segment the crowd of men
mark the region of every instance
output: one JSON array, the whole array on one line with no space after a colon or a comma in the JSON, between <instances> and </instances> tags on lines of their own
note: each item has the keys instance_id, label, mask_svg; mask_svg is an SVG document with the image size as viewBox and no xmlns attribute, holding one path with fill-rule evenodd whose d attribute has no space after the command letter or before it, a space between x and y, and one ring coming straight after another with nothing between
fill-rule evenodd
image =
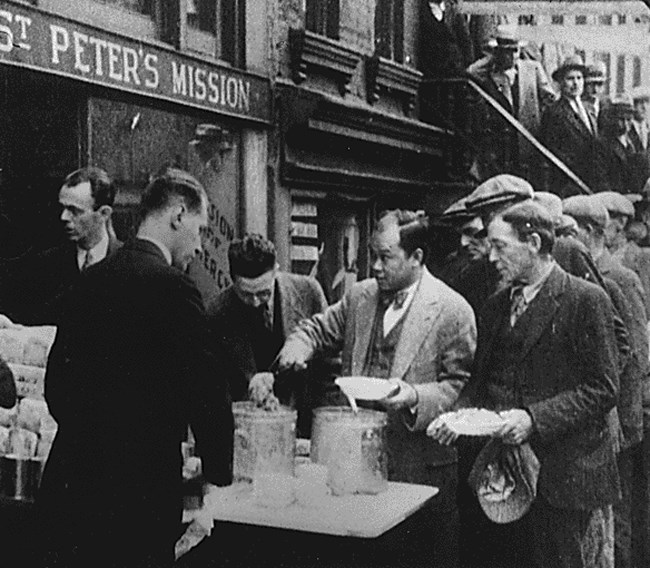
<instances>
[{"instance_id":1,"label":"crowd of men","mask_svg":"<svg viewBox=\"0 0 650 568\"><path fill-rule=\"evenodd\" d=\"M442 263L430 263L431 221L424 213L393 209L378 216L370 241L371 277L355 284L339 301L328 307L321 285L313 278L280 271L272 241L253 233L233 241L227 250L233 287L204 300L185 269L201 249L201 231L207 222L207 195L199 182L185 171L170 168L154 178L143 193L136 237L125 244L116 241L111 228L112 183L106 172L89 166L67 176L58 196L69 243L20 263L14 274L22 289L31 274L56 268L37 304L29 306L29 322L56 324L58 332L48 360L44 395L59 427L38 496L38 566L91 566L101 550L105 566L170 566L181 527L181 445L190 426L202 461L207 495L231 483L233 440L232 400L242 400L274 370L276 392L283 403L298 408L300 436L309 436L311 409L326 403L347 404L332 384L336 374L380 377L399 385L397 393L374 404L388 414L387 447L389 480L438 486L440 494L427 505L404 557L415 567L425 558L438 566L641 567L647 554L650 412L648 315L650 292L650 254L637 237L650 205L648 193L633 196L611 191L565 198L536 190L524 179L505 173L486 180L435 220L453 229L459 248ZM530 495L504 498L505 514L485 506L473 478L496 455L519 460ZM503 424L492 437L459 437L440 415L468 406L498 411ZM10 406L16 396L9 385L3 405Z\"/></svg>"}]
</instances>

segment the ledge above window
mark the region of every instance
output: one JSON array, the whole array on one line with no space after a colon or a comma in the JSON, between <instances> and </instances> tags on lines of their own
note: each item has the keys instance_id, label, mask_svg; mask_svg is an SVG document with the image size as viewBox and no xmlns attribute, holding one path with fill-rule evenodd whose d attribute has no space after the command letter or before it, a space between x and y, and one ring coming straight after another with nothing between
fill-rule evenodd
<instances>
[{"instance_id":1,"label":"ledge above window","mask_svg":"<svg viewBox=\"0 0 650 568\"><path fill-rule=\"evenodd\" d=\"M331 76L336 81L339 92L344 96L350 89L350 82L362 55L353 49L346 46L340 42L301 28L297 29L290 29L289 36L292 73L294 82L299 85L315 70L322 75Z\"/></svg>"},{"instance_id":2,"label":"ledge above window","mask_svg":"<svg viewBox=\"0 0 650 568\"><path fill-rule=\"evenodd\" d=\"M419 86L424 75L419 71L410 67L376 55L367 58L365 63L366 77L367 99L369 103L373 104L378 101L383 91L388 91L403 102L405 115L409 116L414 109Z\"/></svg>"}]
</instances>

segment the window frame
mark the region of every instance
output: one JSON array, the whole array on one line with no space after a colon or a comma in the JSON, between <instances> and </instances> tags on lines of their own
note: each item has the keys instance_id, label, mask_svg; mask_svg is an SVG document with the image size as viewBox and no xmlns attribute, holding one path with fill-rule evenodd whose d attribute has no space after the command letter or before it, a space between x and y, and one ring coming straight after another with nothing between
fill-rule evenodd
<instances>
[{"instance_id":1,"label":"window frame","mask_svg":"<svg viewBox=\"0 0 650 568\"><path fill-rule=\"evenodd\" d=\"M383 58L399 64L403 64L405 55L404 34L404 20L405 4L404 0L377 0L375 6L375 18L374 22L375 38L375 54Z\"/></svg>"}]
</instances>

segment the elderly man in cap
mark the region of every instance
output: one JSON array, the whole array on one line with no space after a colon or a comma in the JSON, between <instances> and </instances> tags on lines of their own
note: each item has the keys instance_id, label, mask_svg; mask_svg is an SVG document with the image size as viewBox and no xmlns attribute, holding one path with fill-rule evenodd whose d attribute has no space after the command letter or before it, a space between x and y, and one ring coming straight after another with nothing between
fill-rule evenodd
<instances>
[{"instance_id":1,"label":"elderly man in cap","mask_svg":"<svg viewBox=\"0 0 650 568\"><path fill-rule=\"evenodd\" d=\"M639 529L633 525L632 512L633 465L635 456L640 452L640 443L643 437L642 395L648 380L648 351L647 320L645 308L645 294L638 276L632 271L624 267L612 257L605 245L605 230L610 217L601 202L592 196L574 196L564 200L564 210L578 221L578 236L586 245L595 259L603 275L616 309L626 325L630 349L627 359L622 362L620 376L620 391L617 407L620 430L618 462L621 481L622 500L614 506L616 534L616 567L632 567L632 533Z\"/></svg>"},{"instance_id":2,"label":"elderly man in cap","mask_svg":"<svg viewBox=\"0 0 650 568\"><path fill-rule=\"evenodd\" d=\"M492 260L512 286L496 294L488 301L479 320L478 346L471 379L459 398L459 406L490 408L501 413L503 425L496 434L505 445L519 446L528 443L538 458L540 465L536 499L517 525L494 525L497 537L488 546L510 549L514 566L573 568L588 568L613 565L612 503L618 498L619 485L613 439L607 416L615 403L618 390L617 356L611 303L602 288L567 274L553 261L554 223L548 212L535 202L523 202L513 206L493 219L488 228ZM450 443L458 438L443 419L436 419L426 431L441 443ZM508 566L497 558L494 564L479 560L478 566Z\"/></svg>"},{"instance_id":3,"label":"elderly man in cap","mask_svg":"<svg viewBox=\"0 0 650 568\"><path fill-rule=\"evenodd\" d=\"M600 114L602 99L602 94L607 74L607 70L605 64L601 61L596 61L586 67L586 71L584 81L584 91L582 97L583 103L589 112L598 120Z\"/></svg>"},{"instance_id":4,"label":"elderly man in cap","mask_svg":"<svg viewBox=\"0 0 650 568\"><path fill-rule=\"evenodd\" d=\"M613 256L624 266L634 271L640 279L645 293L646 303L646 313L650 313L650 252L627 238L626 227L629 221L634 218L635 211L632 203L628 198L616 192L601 192L593 196L607 209L609 216L609 221L605 230L605 245Z\"/></svg>"},{"instance_id":5,"label":"elderly man in cap","mask_svg":"<svg viewBox=\"0 0 650 568\"><path fill-rule=\"evenodd\" d=\"M551 76L560 85L561 95L559 100L546 109L542 117L540 132L540 140L584 182L594 191L605 189L605 169L600 165L602 152L598 140L598 129L596 119L585 107L581 98L584 91L584 77L586 69L578 56L569 57ZM564 174L554 169L552 182L555 193L564 194L569 183Z\"/></svg>"},{"instance_id":6,"label":"elderly man in cap","mask_svg":"<svg viewBox=\"0 0 650 568\"><path fill-rule=\"evenodd\" d=\"M643 150L638 151L631 138L634 109L632 98L628 95L619 95L611 100L609 104L604 107L601 113L601 138L605 153L607 168L607 177L609 188L620 193L638 193L647 179L649 173L647 156Z\"/></svg>"}]
</instances>

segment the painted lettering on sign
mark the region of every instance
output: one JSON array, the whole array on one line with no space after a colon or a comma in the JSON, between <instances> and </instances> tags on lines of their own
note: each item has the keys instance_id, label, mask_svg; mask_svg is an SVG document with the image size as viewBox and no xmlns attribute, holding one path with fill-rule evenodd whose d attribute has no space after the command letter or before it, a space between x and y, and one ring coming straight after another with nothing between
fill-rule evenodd
<instances>
[{"instance_id":1,"label":"painted lettering on sign","mask_svg":"<svg viewBox=\"0 0 650 568\"><path fill-rule=\"evenodd\" d=\"M18 8L8 2L0 2L0 63L18 65L81 79L90 82L233 115L266 122L270 122L270 84L267 79L231 68L208 64L171 50L137 41L52 15L31 7Z\"/></svg>"}]
</instances>

